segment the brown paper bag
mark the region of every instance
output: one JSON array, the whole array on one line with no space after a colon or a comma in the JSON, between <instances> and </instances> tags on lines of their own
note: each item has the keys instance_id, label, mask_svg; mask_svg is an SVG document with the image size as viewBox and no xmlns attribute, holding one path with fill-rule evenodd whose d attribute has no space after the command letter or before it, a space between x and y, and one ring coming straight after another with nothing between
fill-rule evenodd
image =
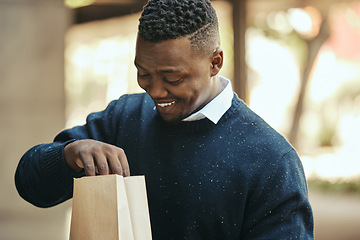
<instances>
[{"instance_id":1,"label":"brown paper bag","mask_svg":"<svg viewBox=\"0 0 360 240\"><path fill-rule=\"evenodd\" d=\"M146 189L144 176L135 176L123 178L121 175L101 175L103 176L85 177L74 180L74 186L70 232L70 240L152 240Z\"/></svg>"}]
</instances>

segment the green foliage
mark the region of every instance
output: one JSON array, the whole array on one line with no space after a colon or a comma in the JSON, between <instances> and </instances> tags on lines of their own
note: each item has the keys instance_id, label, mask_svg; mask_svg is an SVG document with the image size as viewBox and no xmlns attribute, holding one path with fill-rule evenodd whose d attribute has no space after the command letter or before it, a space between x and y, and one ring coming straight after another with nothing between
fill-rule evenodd
<instances>
[{"instance_id":1,"label":"green foliage","mask_svg":"<svg viewBox=\"0 0 360 240\"><path fill-rule=\"evenodd\" d=\"M354 101L359 95L360 97L360 79L355 79L353 80L348 82L342 85L338 91L337 96L336 96L339 102L349 99L352 101Z\"/></svg>"},{"instance_id":2,"label":"green foliage","mask_svg":"<svg viewBox=\"0 0 360 240\"><path fill-rule=\"evenodd\" d=\"M298 61L299 64L302 65L305 63L307 56L307 50L308 52L306 41L295 31L294 30L286 34L280 32L270 28L269 26L265 25L261 30L266 37L272 39L273 39L283 44L289 48L289 49L294 55Z\"/></svg>"},{"instance_id":3,"label":"green foliage","mask_svg":"<svg viewBox=\"0 0 360 240\"><path fill-rule=\"evenodd\" d=\"M319 141L319 145L322 147L326 147L333 146L333 140L336 134L336 130L335 127L331 127L327 125L322 125L320 128L318 137Z\"/></svg>"},{"instance_id":4,"label":"green foliage","mask_svg":"<svg viewBox=\"0 0 360 240\"><path fill-rule=\"evenodd\" d=\"M341 179L334 182L326 180L316 179L312 179L308 180L308 182L309 188L332 193L349 193L360 194L360 177L357 178L352 180L342 181Z\"/></svg>"}]
</instances>

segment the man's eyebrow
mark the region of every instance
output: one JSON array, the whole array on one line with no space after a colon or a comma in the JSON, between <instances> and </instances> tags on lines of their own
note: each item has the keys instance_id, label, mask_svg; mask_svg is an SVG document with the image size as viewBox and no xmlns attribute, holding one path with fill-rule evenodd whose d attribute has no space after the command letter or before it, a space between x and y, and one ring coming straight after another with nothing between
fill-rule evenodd
<instances>
[{"instance_id":1,"label":"man's eyebrow","mask_svg":"<svg viewBox=\"0 0 360 240\"><path fill-rule=\"evenodd\" d=\"M178 68L166 67L162 68L161 70L161 68L156 71L158 73L178 73L182 72L182 69ZM146 71L146 69L139 64L135 61L134 60L134 65L138 68L142 69L142 70Z\"/></svg>"},{"instance_id":2,"label":"man's eyebrow","mask_svg":"<svg viewBox=\"0 0 360 240\"><path fill-rule=\"evenodd\" d=\"M185 72L186 69L182 66L160 66L156 71L156 72L161 73L180 73Z\"/></svg>"},{"instance_id":3,"label":"man's eyebrow","mask_svg":"<svg viewBox=\"0 0 360 240\"><path fill-rule=\"evenodd\" d=\"M136 62L136 61L135 59L134 64L135 66L144 70L145 70L141 65Z\"/></svg>"},{"instance_id":4,"label":"man's eyebrow","mask_svg":"<svg viewBox=\"0 0 360 240\"><path fill-rule=\"evenodd\" d=\"M159 69L161 70L157 70L157 72L162 73L177 73L182 71L179 69Z\"/></svg>"}]
</instances>

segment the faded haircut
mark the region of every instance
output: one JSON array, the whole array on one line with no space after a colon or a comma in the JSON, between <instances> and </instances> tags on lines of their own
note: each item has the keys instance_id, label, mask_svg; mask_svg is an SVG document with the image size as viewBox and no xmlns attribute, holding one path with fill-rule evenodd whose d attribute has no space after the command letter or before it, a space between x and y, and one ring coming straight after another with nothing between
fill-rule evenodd
<instances>
[{"instance_id":1,"label":"faded haircut","mask_svg":"<svg viewBox=\"0 0 360 240\"><path fill-rule=\"evenodd\" d=\"M214 51L219 44L220 41L217 15L209 0L150 0L145 7L139 20L138 34L146 41L157 42L185 37L189 37L193 51L198 54L208 54Z\"/></svg>"}]
</instances>

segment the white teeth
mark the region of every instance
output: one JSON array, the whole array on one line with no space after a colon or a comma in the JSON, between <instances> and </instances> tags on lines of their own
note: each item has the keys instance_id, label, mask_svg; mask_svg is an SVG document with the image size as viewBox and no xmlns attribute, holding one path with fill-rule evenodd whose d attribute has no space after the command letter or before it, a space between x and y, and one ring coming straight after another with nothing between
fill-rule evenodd
<instances>
[{"instance_id":1,"label":"white teeth","mask_svg":"<svg viewBox=\"0 0 360 240\"><path fill-rule=\"evenodd\" d=\"M171 105L175 103L175 101L171 101L173 102L165 103L158 103L157 105L160 107L166 107Z\"/></svg>"}]
</instances>

